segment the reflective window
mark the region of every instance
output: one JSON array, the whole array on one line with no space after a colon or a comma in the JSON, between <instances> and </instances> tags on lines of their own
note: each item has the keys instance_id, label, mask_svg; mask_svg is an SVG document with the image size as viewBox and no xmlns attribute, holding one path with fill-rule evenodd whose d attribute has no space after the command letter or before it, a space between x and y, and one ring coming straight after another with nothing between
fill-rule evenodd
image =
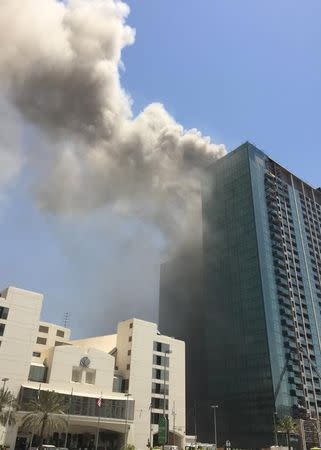
<instances>
[{"instance_id":1,"label":"reflective window","mask_svg":"<svg viewBox=\"0 0 321 450\"><path fill-rule=\"evenodd\" d=\"M6 307L2 307L1 305L0 310L0 319L2 319L6 320L8 316L9 308Z\"/></svg>"},{"instance_id":2,"label":"reflective window","mask_svg":"<svg viewBox=\"0 0 321 450\"><path fill-rule=\"evenodd\" d=\"M128 401L126 399L120 400L102 399L102 403L101 407L97 407L97 398L89 397L85 397L74 395L59 394L63 399L65 404L70 406L70 414L75 415L102 417L120 419L125 420L127 418L132 421L134 417L134 409L135 401L129 398ZM37 398L38 393L38 389L22 388L21 397L21 411L28 411L31 399Z\"/></svg>"},{"instance_id":3,"label":"reflective window","mask_svg":"<svg viewBox=\"0 0 321 450\"><path fill-rule=\"evenodd\" d=\"M82 380L82 369L81 369L78 367L73 367L72 372L72 381L80 383Z\"/></svg>"},{"instance_id":4,"label":"reflective window","mask_svg":"<svg viewBox=\"0 0 321 450\"><path fill-rule=\"evenodd\" d=\"M158 369L153 368L152 373L152 377L153 379L164 380L164 370ZM167 370L165 373L165 381L168 381L169 377L169 374Z\"/></svg>"},{"instance_id":5,"label":"reflective window","mask_svg":"<svg viewBox=\"0 0 321 450\"><path fill-rule=\"evenodd\" d=\"M30 381L41 382L45 383L46 382L47 374L47 367L43 366L41 366L31 365L30 368L28 379Z\"/></svg>"},{"instance_id":6,"label":"reflective window","mask_svg":"<svg viewBox=\"0 0 321 450\"><path fill-rule=\"evenodd\" d=\"M95 370L87 370L86 373L85 378L85 382L88 384L95 384L96 372Z\"/></svg>"},{"instance_id":7,"label":"reflective window","mask_svg":"<svg viewBox=\"0 0 321 450\"><path fill-rule=\"evenodd\" d=\"M169 344L159 342L155 341L154 341L153 345L154 351L166 353L164 352L168 352L170 348Z\"/></svg>"}]
</instances>

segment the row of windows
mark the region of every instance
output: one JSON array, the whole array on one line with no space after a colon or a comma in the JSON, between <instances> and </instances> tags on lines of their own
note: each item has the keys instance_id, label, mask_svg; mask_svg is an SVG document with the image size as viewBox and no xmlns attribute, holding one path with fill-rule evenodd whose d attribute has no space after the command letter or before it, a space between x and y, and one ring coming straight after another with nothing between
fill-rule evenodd
<instances>
[{"instance_id":1,"label":"row of windows","mask_svg":"<svg viewBox=\"0 0 321 450\"><path fill-rule=\"evenodd\" d=\"M46 345L47 343L47 339L42 337L39 337L38 335L36 343L42 345ZM60 341L55 341L55 346L67 345L65 344L67 343Z\"/></svg>"},{"instance_id":2,"label":"row of windows","mask_svg":"<svg viewBox=\"0 0 321 450\"><path fill-rule=\"evenodd\" d=\"M161 343L161 342L154 341L153 346L153 350L157 352L168 353L170 349L170 348L169 344L165 343Z\"/></svg>"},{"instance_id":3,"label":"row of windows","mask_svg":"<svg viewBox=\"0 0 321 450\"><path fill-rule=\"evenodd\" d=\"M165 395L168 395L169 391L168 386L168 384L165 384L165 387L163 383L162 384L153 382L152 385L152 393L159 394L163 394L164 396L164 386L165 388Z\"/></svg>"},{"instance_id":4,"label":"row of windows","mask_svg":"<svg viewBox=\"0 0 321 450\"><path fill-rule=\"evenodd\" d=\"M296 348L298 339L302 336L294 332L297 327L301 325L302 330L304 330L303 325L309 318L307 312L307 305L301 300L305 300L303 281L300 270L296 239L294 231L292 216L289 199L280 194L285 198L283 202L274 203L273 207L278 210L278 214L276 218L272 210L269 215L270 229L270 235L276 251L273 253L275 257L274 261L276 280L279 286L278 290L280 306L280 315L286 318L281 319L281 324L287 327L283 332L284 347L289 348ZM313 347L312 340L308 338L307 347L312 357ZM284 229L281 225L280 219L283 219L286 225L290 226L290 231ZM297 396L297 391L292 389L292 395ZM299 303L292 301L295 297ZM284 185L284 192L288 188ZM301 306L303 310L301 315ZM305 333L303 337L305 340ZM302 367L300 371L302 374ZM308 335L312 338L311 334Z\"/></svg>"},{"instance_id":5,"label":"row of windows","mask_svg":"<svg viewBox=\"0 0 321 450\"><path fill-rule=\"evenodd\" d=\"M164 376L165 377L165 381L168 381L169 379L169 374L167 370L166 371L159 369L152 368L152 378L155 379L160 380L164 380Z\"/></svg>"},{"instance_id":6,"label":"row of windows","mask_svg":"<svg viewBox=\"0 0 321 450\"><path fill-rule=\"evenodd\" d=\"M132 400L127 401L126 399L120 400L102 399L102 403L101 407L98 407L96 398L84 397L76 395L69 396L71 395L58 394L63 400L65 404L69 406L67 411L72 415L76 415L102 417L133 420L134 414L134 406L135 402ZM21 398L21 410L28 411L31 400L36 398L38 394L38 390L26 388L23 388Z\"/></svg>"},{"instance_id":7,"label":"row of windows","mask_svg":"<svg viewBox=\"0 0 321 450\"><path fill-rule=\"evenodd\" d=\"M152 397L151 407L157 409L163 409L164 407L164 399L162 398L160 398ZM165 409L168 410L168 401L166 398L165 401Z\"/></svg>"},{"instance_id":8,"label":"row of windows","mask_svg":"<svg viewBox=\"0 0 321 450\"><path fill-rule=\"evenodd\" d=\"M44 333L48 333L49 331L49 327L41 325L39 327L39 332ZM65 336L65 332L62 330L57 330L56 332L56 336L64 338L63 337Z\"/></svg>"},{"instance_id":9,"label":"row of windows","mask_svg":"<svg viewBox=\"0 0 321 450\"><path fill-rule=\"evenodd\" d=\"M90 384L95 384L96 374L96 370L92 369L83 369L79 367L73 367L72 370L72 375L71 379L73 382L80 383L85 382L83 383Z\"/></svg>"},{"instance_id":10,"label":"row of windows","mask_svg":"<svg viewBox=\"0 0 321 450\"><path fill-rule=\"evenodd\" d=\"M163 366L169 367L169 358L167 357L154 354L153 355L153 364L155 365L165 367Z\"/></svg>"}]
</instances>

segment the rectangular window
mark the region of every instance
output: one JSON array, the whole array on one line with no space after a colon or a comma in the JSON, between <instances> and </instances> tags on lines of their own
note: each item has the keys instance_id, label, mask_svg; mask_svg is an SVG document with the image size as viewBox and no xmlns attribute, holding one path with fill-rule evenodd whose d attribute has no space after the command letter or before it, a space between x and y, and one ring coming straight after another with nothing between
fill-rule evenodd
<instances>
[{"instance_id":1,"label":"rectangular window","mask_svg":"<svg viewBox=\"0 0 321 450\"><path fill-rule=\"evenodd\" d=\"M33 352L33 357L40 357L41 355L41 353L39 352Z\"/></svg>"},{"instance_id":2,"label":"rectangular window","mask_svg":"<svg viewBox=\"0 0 321 450\"><path fill-rule=\"evenodd\" d=\"M152 374L152 378L155 379L160 380L164 380L164 370L158 369L153 369ZM168 381L169 377L168 375L168 371L166 371L165 374L165 381Z\"/></svg>"},{"instance_id":3,"label":"rectangular window","mask_svg":"<svg viewBox=\"0 0 321 450\"><path fill-rule=\"evenodd\" d=\"M169 352L170 348L169 344L158 342L154 341L153 345L154 351L165 353L165 352Z\"/></svg>"},{"instance_id":4,"label":"rectangular window","mask_svg":"<svg viewBox=\"0 0 321 450\"><path fill-rule=\"evenodd\" d=\"M37 344L46 345L47 341L47 339L42 337L37 337Z\"/></svg>"},{"instance_id":5,"label":"rectangular window","mask_svg":"<svg viewBox=\"0 0 321 450\"><path fill-rule=\"evenodd\" d=\"M80 383L82 380L82 370L78 367L73 367L72 372L72 381Z\"/></svg>"},{"instance_id":6,"label":"rectangular window","mask_svg":"<svg viewBox=\"0 0 321 450\"><path fill-rule=\"evenodd\" d=\"M122 386L121 388L122 392L126 392L124 393L128 392L129 386L129 380L127 379L123 379L122 382Z\"/></svg>"},{"instance_id":7,"label":"rectangular window","mask_svg":"<svg viewBox=\"0 0 321 450\"><path fill-rule=\"evenodd\" d=\"M60 337L64 338L65 334L66 333L62 330L57 330L56 334L59 338Z\"/></svg>"},{"instance_id":8,"label":"rectangular window","mask_svg":"<svg viewBox=\"0 0 321 450\"><path fill-rule=\"evenodd\" d=\"M128 365L126 366L127 370L130 370L130 364L126 364Z\"/></svg>"},{"instance_id":9,"label":"rectangular window","mask_svg":"<svg viewBox=\"0 0 321 450\"><path fill-rule=\"evenodd\" d=\"M132 336L129 336L129 339L128 339L130 343L132 340Z\"/></svg>"},{"instance_id":10,"label":"rectangular window","mask_svg":"<svg viewBox=\"0 0 321 450\"><path fill-rule=\"evenodd\" d=\"M154 424L158 425L159 423L160 417L164 416L162 415L164 414L155 413L151 413L151 423ZM165 416L168 421L168 415Z\"/></svg>"},{"instance_id":11,"label":"rectangular window","mask_svg":"<svg viewBox=\"0 0 321 450\"><path fill-rule=\"evenodd\" d=\"M164 394L164 386L162 382L162 384L153 382L152 385L152 393L159 394ZM168 395L168 384L166 384L165 387L165 395Z\"/></svg>"},{"instance_id":12,"label":"rectangular window","mask_svg":"<svg viewBox=\"0 0 321 450\"><path fill-rule=\"evenodd\" d=\"M88 384L93 384L91 385L95 384L96 371L94 370L88 370L86 371L86 375L85 382Z\"/></svg>"},{"instance_id":13,"label":"rectangular window","mask_svg":"<svg viewBox=\"0 0 321 450\"><path fill-rule=\"evenodd\" d=\"M49 327L41 325L39 327L39 332L46 333L50 332L49 331Z\"/></svg>"},{"instance_id":14,"label":"rectangular window","mask_svg":"<svg viewBox=\"0 0 321 450\"><path fill-rule=\"evenodd\" d=\"M165 360L164 362L164 357L157 355L154 354L153 357L153 364L156 365L160 366L164 366ZM168 362L166 357L166 365L168 365Z\"/></svg>"},{"instance_id":15,"label":"rectangular window","mask_svg":"<svg viewBox=\"0 0 321 450\"><path fill-rule=\"evenodd\" d=\"M3 336L5 328L5 324L1 323L0 324L0 336Z\"/></svg>"},{"instance_id":16,"label":"rectangular window","mask_svg":"<svg viewBox=\"0 0 321 450\"><path fill-rule=\"evenodd\" d=\"M64 342L56 341L55 342L55 346L61 346L66 344Z\"/></svg>"},{"instance_id":17,"label":"rectangular window","mask_svg":"<svg viewBox=\"0 0 321 450\"><path fill-rule=\"evenodd\" d=\"M162 398L152 398L152 408L159 409L163 409L164 401L164 399ZM165 400L165 409L168 409L168 400Z\"/></svg>"},{"instance_id":18,"label":"rectangular window","mask_svg":"<svg viewBox=\"0 0 321 450\"><path fill-rule=\"evenodd\" d=\"M31 365L30 368L28 380L30 381L41 382L46 382L47 374L47 368L48 367Z\"/></svg>"},{"instance_id":19,"label":"rectangular window","mask_svg":"<svg viewBox=\"0 0 321 450\"><path fill-rule=\"evenodd\" d=\"M6 307L2 307L1 305L0 310L0 319L2 319L6 320L8 316L9 308Z\"/></svg>"},{"instance_id":20,"label":"rectangular window","mask_svg":"<svg viewBox=\"0 0 321 450\"><path fill-rule=\"evenodd\" d=\"M130 329L133 328L133 323L130 323L129 326Z\"/></svg>"}]
</instances>

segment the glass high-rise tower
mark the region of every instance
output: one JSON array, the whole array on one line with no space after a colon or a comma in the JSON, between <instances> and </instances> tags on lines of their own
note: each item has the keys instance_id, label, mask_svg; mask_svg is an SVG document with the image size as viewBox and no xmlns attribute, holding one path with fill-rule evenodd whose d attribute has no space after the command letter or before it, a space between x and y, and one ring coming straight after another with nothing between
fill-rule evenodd
<instances>
[{"instance_id":1,"label":"glass high-rise tower","mask_svg":"<svg viewBox=\"0 0 321 450\"><path fill-rule=\"evenodd\" d=\"M196 266L199 276L197 289L184 291L181 284L184 277L161 277L160 314L160 331L185 339L191 355L187 355L187 375L193 382L186 381L193 389L188 393L188 410L195 408L196 414L190 420L188 432L193 433L193 420L200 440L213 441L213 429L210 405L217 405L219 445L228 439L234 447L249 448L267 447L275 442L274 419L283 415L294 415L304 409L314 420L321 416L321 273L321 190L311 187L247 142L209 167L208 182L204 187L202 198L202 241ZM184 314L176 313L178 303L189 312L189 322ZM181 269L171 270L171 274L185 272L182 264ZM193 280L189 273L185 281Z\"/></svg>"}]
</instances>

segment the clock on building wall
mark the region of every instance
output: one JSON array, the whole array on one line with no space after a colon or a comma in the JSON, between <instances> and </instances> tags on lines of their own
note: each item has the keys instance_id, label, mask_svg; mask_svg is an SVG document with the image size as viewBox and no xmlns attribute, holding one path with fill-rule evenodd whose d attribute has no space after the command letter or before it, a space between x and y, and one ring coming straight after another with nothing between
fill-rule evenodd
<instances>
[{"instance_id":1,"label":"clock on building wall","mask_svg":"<svg viewBox=\"0 0 321 450\"><path fill-rule=\"evenodd\" d=\"M84 368L88 368L90 364L90 359L86 356L85 356L81 358L80 362L80 366Z\"/></svg>"}]
</instances>

